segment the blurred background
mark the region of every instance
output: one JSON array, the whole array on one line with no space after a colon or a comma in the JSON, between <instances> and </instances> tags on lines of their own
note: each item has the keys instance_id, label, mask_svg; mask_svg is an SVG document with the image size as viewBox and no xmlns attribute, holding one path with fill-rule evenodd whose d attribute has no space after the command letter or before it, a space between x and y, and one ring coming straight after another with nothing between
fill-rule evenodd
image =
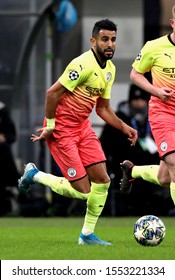
<instances>
[{"instance_id":1,"label":"blurred background","mask_svg":"<svg viewBox=\"0 0 175 280\"><path fill-rule=\"evenodd\" d=\"M32 144L30 137L42 123L44 115L44 103L46 89L57 79L71 59L90 48L91 31L94 23L102 18L109 18L118 25L117 42L117 48L113 61L117 68L117 73L111 96L111 106L115 110L120 102L128 99L130 84L129 75L132 63L145 42L171 32L169 21L171 17L171 9L174 4L174 0L131 0L117 1L110 0L106 1L96 0L71 0L74 9L69 27L64 25L64 12L61 7L62 0L0 0L0 100L7 105L16 127L17 137L12 149L15 161L19 174L23 173L24 164L28 162L34 162L41 170L60 175L59 169L52 160L44 142ZM103 215L117 216L150 214L163 215L175 215L174 206L169 195L169 191L150 184L144 185L143 180L139 182L131 195L126 196L119 193L118 183L112 181L112 185L107 203L104 210ZM16 186L12 187L6 186L9 204L6 210L2 215L17 216L60 216L79 215L84 212L85 206L84 202L67 199L51 193L49 189L39 186L27 194L19 194ZM105 124L93 112L90 118L96 133L100 137ZM156 156L155 163L159 162Z\"/></svg>"}]
</instances>

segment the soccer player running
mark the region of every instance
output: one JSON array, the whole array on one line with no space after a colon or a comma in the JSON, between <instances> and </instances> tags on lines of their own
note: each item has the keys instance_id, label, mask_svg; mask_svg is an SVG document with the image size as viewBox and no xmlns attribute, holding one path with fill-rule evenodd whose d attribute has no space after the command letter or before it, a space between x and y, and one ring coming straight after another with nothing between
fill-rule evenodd
<instances>
[{"instance_id":1,"label":"soccer player running","mask_svg":"<svg viewBox=\"0 0 175 280\"><path fill-rule=\"evenodd\" d=\"M121 181L121 192L127 193L131 192L132 182L133 179L140 178L158 185L170 187L170 192L172 199L175 205L175 4L172 9L172 17L170 20L170 24L173 30L171 34L159 38L151 41L146 42L141 51L135 60L130 75L131 80L138 86L151 94L151 97L149 103L149 119L152 131L158 150L160 157L160 165L135 166L132 162L125 160L121 165L123 173L123 177ZM152 77L152 84L144 77L145 73L151 71Z\"/></svg>"},{"instance_id":2,"label":"soccer player running","mask_svg":"<svg viewBox=\"0 0 175 280\"><path fill-rule=\"evenodd\" d=\"M50 151L55 161L61 170L64 177L59 177L39 171L33 163L28 163L25 168L23 176L19 180L18 187L20 191L27 192L34 183L40 183L51 188L55 192L63 196L87 200L87 208L83 225L78 242L80 244L90 244L111 245L111 243L99 239L94 233L95 227L98 219L104 207L107 197L110 184L110 179L106 170L106 159L100 143L94 131L88 118L96 104L96 113L106 122L123 132L134 146L137 139L137 131L125 123L117 117L110 106L110 100L111 88L115 78L115 67L111 60L114 54L116 45L117 26L108 19L103 19L95 23L92 31L91 44L91 49L76 58L72 60L58 80L47 90L45 104L45 118L43 127L37 130L38 134L32 134L31 138L34 142L40 140L46 140Z\"/></svg>"}]
</instances>

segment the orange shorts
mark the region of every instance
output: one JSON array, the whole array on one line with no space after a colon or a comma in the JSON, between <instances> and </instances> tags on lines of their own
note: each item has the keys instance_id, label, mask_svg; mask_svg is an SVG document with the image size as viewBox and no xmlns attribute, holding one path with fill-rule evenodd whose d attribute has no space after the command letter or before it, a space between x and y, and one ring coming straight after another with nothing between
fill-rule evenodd
<instances>
[{"instance_id":1,"label":"orange shorts","mask_svg":"<svg viewBox=\"0 0 175 280\"><path fill-rule=\"evenodd\" d=\"M150 119L150 123L153 136L158 149L159 155L162 160L167 154L169 154L175 152L175 117L167 118L169 117L165 115L163 119L162 118L152 117ZM174 122L173 120L174 118Z\"/></svg>"},{"instance_id":2,"label":"orange shorts","mask_svg":"<svg viewBox=\"0 0 175 280\"><path fill-rule=\"evenodd\" d=\"M106 161L106 158L101 146L101 144L98 138L92 128L91 124L89 120L85 120L80 126L72 128L67 128L61 131L54 130L53 134L48 138L47 142L49 149L55 161L59 167L64 177L71 181L75 181L82 178L87 174L86 167L97 163Z\"/></svg>"}]
</instances>

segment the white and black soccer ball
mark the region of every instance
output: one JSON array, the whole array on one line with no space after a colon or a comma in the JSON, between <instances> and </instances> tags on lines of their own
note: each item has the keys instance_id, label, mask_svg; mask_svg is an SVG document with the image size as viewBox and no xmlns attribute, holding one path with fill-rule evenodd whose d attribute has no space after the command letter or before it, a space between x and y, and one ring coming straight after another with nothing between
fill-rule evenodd
<instances>
[{"instance_id":1,"label":"white and black soccer ball","mask_svg":"<svg viewBox=\"0 0 175 280\"><path fill-rule=\"evenodd\" d=\"M160 244L164 239L166 233L166 229L164 224L161 219L156 216L152 215L145 215L138 219L135 223L133 232L135 240L140 244L144 246L156 246Z\"/></svg>"}]
</instances>

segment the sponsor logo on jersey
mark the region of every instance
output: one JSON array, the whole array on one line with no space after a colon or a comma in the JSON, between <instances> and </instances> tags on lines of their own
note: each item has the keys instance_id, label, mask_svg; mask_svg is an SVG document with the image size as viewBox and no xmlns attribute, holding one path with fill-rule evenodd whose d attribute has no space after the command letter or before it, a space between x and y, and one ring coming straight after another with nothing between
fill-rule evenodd
<instances>
[{"instance_id":1,"label":"sponsor logo on jersey","mask_svg":"<svg viewBox=\"0 0 175 280\"><path fill-rule=\"evenodd\" d=\"M174 74L175 72L175 68L173 67L171 68L163 68L163 72L171 74Z\"/></svg>"},{"instance_id":2,"label":"sponsor logo on jersey","mask_svg":"<svg viewBox=\"0 0 175 280\"><path fill-rule=\"evenodd\" d=\"M89 92L90 96L94 95L98 95L103 93L104 89L102 88L93 88L89 86L86 86L86 90Z\"/></svg>"},{"instance_id":3,"label":"sponsor logo on jersey","mask_svg":"<svg viewBox=\"0 0 175 280\"><path fill-rule=\"evenodd\" d=\"M163 72L167 74L169 74L169 78L174 79L175 77L175 68L173 67L170 68L166 67L168 68L163 68Z\"/></svg>"}]
</instances>

